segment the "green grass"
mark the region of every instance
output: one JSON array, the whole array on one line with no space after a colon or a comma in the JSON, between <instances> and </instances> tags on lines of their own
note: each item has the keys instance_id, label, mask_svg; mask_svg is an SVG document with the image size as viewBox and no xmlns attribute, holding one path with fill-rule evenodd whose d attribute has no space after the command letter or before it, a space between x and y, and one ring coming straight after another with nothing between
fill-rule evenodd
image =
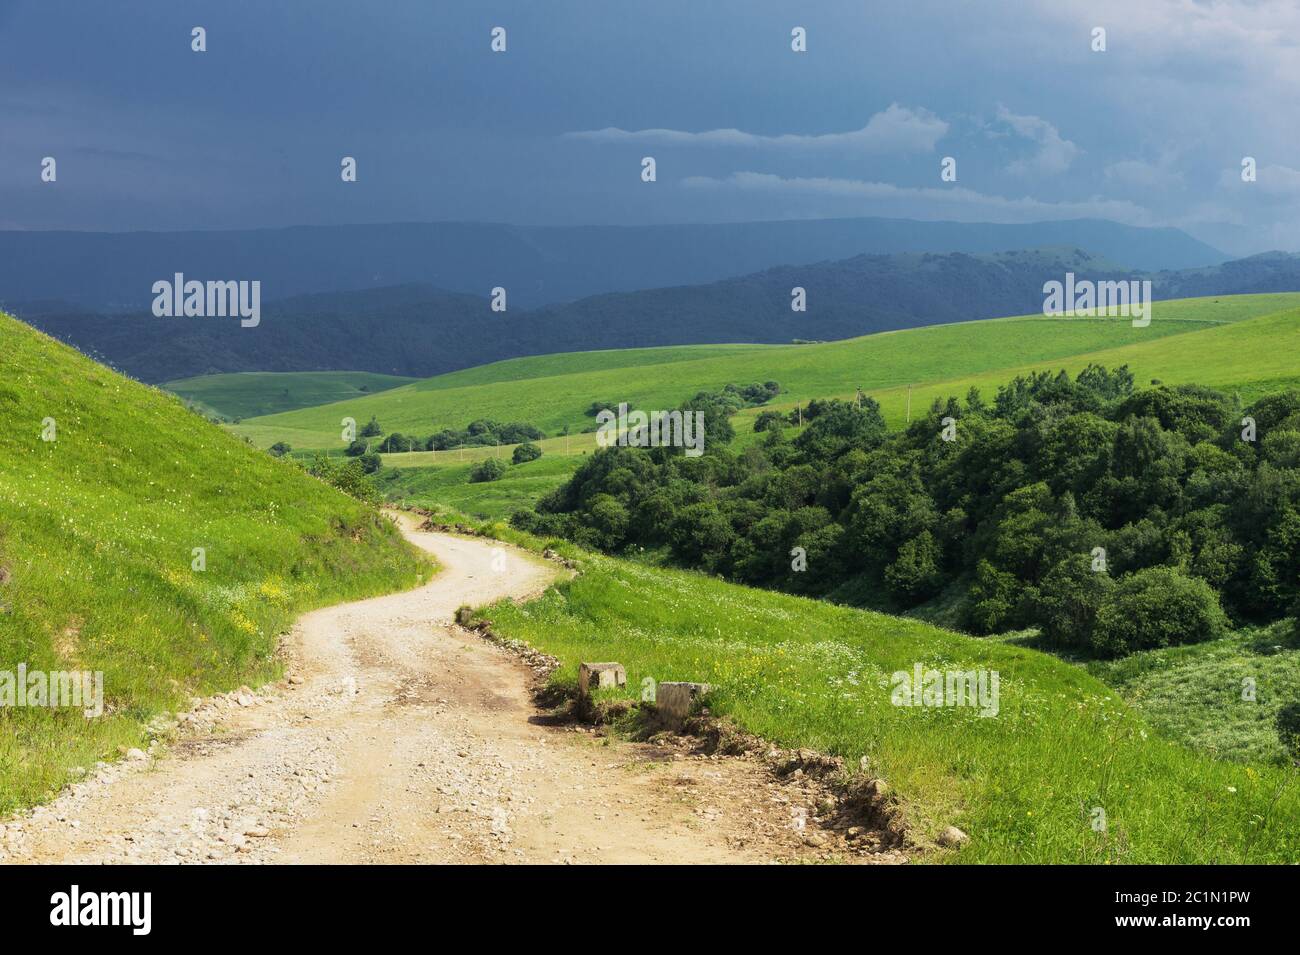
<instances>
[{"instance_id":1,"label":"green grass","mask_svg":"<svg viewBox=\"0 0 1300 955\"><path fill-rule=\"evenodd\" d=\"M1300 305L1300 293L1157 302L1150 327L1134 329L1127 319L1048 318L1040 315L919 328L815 345L762 346L752 345L704 346L567 354L512 360L424 380L376 395L247 420L234 429L264 447L283 439L297 448L340 447L341 418L350 416L362 423L374 415L386 430L424 436L443 427L462 427L477 417L529 422L552 434L565 425L576 431L593 424L584 412L593 400L624 400L647 409L674 407L700 390L775 378L787 391L778 402L784 407L816 397L850 395L858 385L882 398L891 421L903 421L907 386L914 385L913 407L931 393L973 380L1002 382L1011 368L1058 367L1070 359L1086 365L1090 355L1133 349L1130 357L1161 369L1163 345L1230 330L1222 327ZM1224 355L1236 381L1292 374L1281 349L1266 350L1271 360L1261 367ZM1235 343L1259 337L1248 330Z\"/></svg>"},{"instance_id":2,"label":"green grass","mask_svg":"<svg viewBox=\"0 0 1300 955\"><path fill-rule=\"evenodd\" d=\"M274 675L277 638L304 609L416 585L433 569L377 512L307 476L297 467L251 448L184 408L178 398L122 377L7 316L0 317L0 594L0 669L103 671L106 714L89 720L78 711L30 707L0 709L0 813L43 799L69 780L72 767L87 767L145 739L144 726L154 715L186 705L191 695L224 690ZM192 570L193 548L206 548L206 571ZM55 420L56 441L40 440L45 418Z\"/></svg>"},{"instance_id":3,"label":"green grass","mask_svg":"<svg viewBox=\"0 0 1300 955\"><path fill-rule=\"evenodd\" d=\"M182 397L204 412L228 419L234 419L271 414L351 399L388 390L415 381L411 378L363 372L328 371L324 372L251 372L208 375L170 381L159 386Z\"/></svg>"},{"instance_id":4,"label":"green grass","mask_svg":"<svg viewBox=\"0 0 1300 955\"><path fill-rule=\"evenodd\" d=\"M1268 761L1282 758L1284 752L1273 720L1283 703L1300 700L1300 649L1290 634L1291 621L1286 620L1265 628L1248 630L1218 641L1137 653L1120 660L1090 663L1089 670L1119 690L1161 734L1219 758L1247 761ZM1253 683L1253 699L1242 698L1247 679Z\"/></svg>"},{"instance_id":5,"label":"green grass","mask_svg":"<svg viewBox=\"0 0 1300 955\"><path fill-rule=\"evenodd\" d=\"M397 503L427 506L445 504L478 518L508 518L514 511L531 507L539 497L568 480L573 470L573 458L545 457L519 465L511 465L503 478L491 482L469 483L470 464L430 467L402 468L384 471L378 486L389 500Z\"/></svg>"},{"instance_id":6,"label":"green grass","mask_svg":"<svg viewBox=\"0 0 1300 955\"><path fill-rule=\"evenodd\" d=\"M583 573L529 604L500 603L482 610L498 631L555 655L563 662L557 680L572 684L581 660L616 660L627 667L628 696L637 696L644 679L706 681L715 687L708 701L712 710L783 746L805 746L841 755L853 766L864 755L900 796L915 834L927 841L948 823L964 828L973 839L959 854L939 853L935 858L965 862L1023 863L1292 863L1300 858L1300 787L1294 772L1273 764L1219 761L1163 737L1138 711L1083 668L1033 650L959 635L928 624L725 583L699 574L653 568L611 558L579 554ZM971 708L905 708L890 703L890 675L919 663L936 669L996 669L1000 678L1000 712L984 719ZM1093 807L1106 811L1107 832L1093 831Z\"/></svg>"}]
</instances>

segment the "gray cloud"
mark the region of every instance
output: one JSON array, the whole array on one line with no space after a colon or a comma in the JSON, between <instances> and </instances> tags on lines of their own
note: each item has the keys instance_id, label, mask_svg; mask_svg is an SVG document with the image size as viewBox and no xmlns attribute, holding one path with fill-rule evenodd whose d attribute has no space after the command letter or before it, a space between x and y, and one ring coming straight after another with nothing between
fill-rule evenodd
<instances>
[{"instance_id":1,"label":"gray cloud","mask_svg":"<svg viewBox=\"0 0 1300 955\"><path fill-rule=\"evenodd\" d=\"M627 130L615 127L568 133L566 138L602 143L641 143L649 145L746 147L751 148L771 147L785 149L842 148L867 152L930 152L949 129L949 124L926 109L913 109L893 103L884 111L874 114L863 128L845 133L761 135L734 129L714 129L697 132L660 128L655 129Z\"/></svg>"}]
</instances>

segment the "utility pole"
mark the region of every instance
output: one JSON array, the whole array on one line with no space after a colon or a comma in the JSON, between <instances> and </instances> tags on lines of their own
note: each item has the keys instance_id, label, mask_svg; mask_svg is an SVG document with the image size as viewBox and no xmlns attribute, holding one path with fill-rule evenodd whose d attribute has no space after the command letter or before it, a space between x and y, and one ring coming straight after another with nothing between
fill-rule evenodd
<instances>
[{"instance_id":1,"label":"utility pole","mask_svg":"<svg viewBox=\"0 0 1300 955\"><path fill-rule=\"evenodd\" d=\"M907 419L907 423L910 424L910 406L911 402L912 386L909 384L907 400L907 409L906 413Z\"/></svg>"}]
</instances>

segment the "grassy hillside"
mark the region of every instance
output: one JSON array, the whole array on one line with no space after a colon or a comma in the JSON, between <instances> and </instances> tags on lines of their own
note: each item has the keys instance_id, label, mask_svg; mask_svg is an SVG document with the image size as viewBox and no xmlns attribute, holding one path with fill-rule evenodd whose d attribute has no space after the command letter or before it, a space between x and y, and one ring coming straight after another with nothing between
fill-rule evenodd
<instances>
[{"instance_id":1,"label":"grassy hillside","mask_svg":"<svg viewBox=\"0 0 1300 955\"><path fill-rule=\"evenodd\" d=\"M643 679L707 681L715 687L708 705L750 730L787 746L807 746L842 755L851 766L865 756L873 772L885 777L902 800L915 833L925 841L951 823L970 833L972 842L955 857L961 862L1282 863L1300 859L1300 790L1292 773L1275 765L1219 762L1162 737L1136 710L1082 668L1030 649L960 635L913 621L725 583L703 575L659 569L579 553L583 574L528 605L505 602L483 609L497 630L560 657L560 681L574 682L579 661L616 660L627 666L627 696L639 695ZM923 668L998 671L1000 687L998 714L982 718L972 707L902 707L891 705L891 674ZM1093 829L1096 807L1105 810L1106 831ZM1270 675L1261 673L1261 692L1273 692Z\"/></svg>"},{"instance_id":2,"label":"grassy hillside","mask_svg":"<svg viewBox=\"0 0 1300 955\"><path fill-rule=\"evenodd\" d=\"M1286 349L1277 345L1276 334L1290 335L1296 319L1280 319L1273 327L1242 329L1222 345L1212 338L1199 347L1187 344L1202 333L1225 331L1222 326L1300 306L1300 293L1158 302L1151 326L1135 329L1127 319L1047 318L1040 315L913 329L815 345L759 346L709 346L578 354L514 360L429 379L369 397L247 420L235 429L264 447L282 439L301 449L339 447L339 421L346 415L363 422L375 415L386 430L425 435L445 426L462 427L476 417L529 422L552 434L565 425L576 431L593 424L584 412L593 400L624 400L644 408L671 408L700 390L775 378L787 391L777 402L785 406L816 397L847 396L860 386L879 399L892 423L901 423L906 414L906 388L914 386L913 403L928 400L929 392L949 394L955 379L1005 380L1018 368L1085 364L1118 349L1133 362L1140 381L1202 370L1191 365L1189 355L1215 354L1218 374L1242 381L1290 375ZM1218 354L1223 346L1248 348L1250 354ZM1176 340L1181 347L1167 360L1164 349ZM808 337L816 337L815 321L809 320Z\"/></svg>"},{"instance_id":3,"label":"grassy hillside","mask_svg":"<svg viewBox=\"0 0 1300 955\"><path fill-rule=\"evenodd\" d=\"M332 371L328 372L254 372L208 375L165 382L161 387L182 397L202 410L232 419L271 414L340 401L377 393L412 382L410 378L365 372Z\"/></svg>"},{"instance_id":4,"label":"grassy hillside","mask_svg":"<svg viewBox=\"0 0 1300 955\"><path fill-rule=\"evenodd\" d=\"M0 593L0 670L102 670L106 713L95 720L69 709L0 708L0 813L40 799L67 782L72 767L86 767L144 739L143 726L155 713L184 705L190 696L259 681L273 673L276 637L305 608L415 585L432 570L380 515L285 463L254 450L182 407L179 399L121 377L9 317L0 314ZM205 548L206 569L194 570L194 548ZM52 441L41 440L49 418L53 423Z\"/></svg>"}]
</instances>

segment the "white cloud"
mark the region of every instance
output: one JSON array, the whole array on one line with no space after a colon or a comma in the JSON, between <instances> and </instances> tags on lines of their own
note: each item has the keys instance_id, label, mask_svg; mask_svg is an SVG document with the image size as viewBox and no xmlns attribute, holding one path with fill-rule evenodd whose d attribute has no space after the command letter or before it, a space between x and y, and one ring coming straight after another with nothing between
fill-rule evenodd
<instances>
[{"instance_id":1,"label":"white cloud","mask_svg":"<svg viewBox=\"0 0 1300 955\"><path fill-rule=\"evenodd\" d=\"M1148 209L1131 202L1095 197L1080 201L1047 202L1030 197L1010 198L983 193L963 187L908 187L884 182L828 177L782 177L777 175L746 171L722 178L700 176L684 178L681 183L688 188L709 189L728 189L776 194L821 196L869 201L905 200L925 204L934 209L963 210L967 216L998 222L1019 222L1049 219L1103 218L1134 225L1156 225Z\"/></svg>"},{"instance_id":2,"label":"white cloud","mask_svg":"<svg viewBox=\"0 0 1300 955\"><path fill-rule=\"evenodd\" d=\"M693 132L670 129L625 130L617 127L567 133L564 137L602 143L632 143L742 147L767 147L800 149L830 147L872 152L929 152L948 131L949 124L925 109L913 109L893 103L884 111L874 114L863 129L846 132L813 135L785 134L773 136L751 133L732 128Z\"/></svg>"},{"instance_id":3,"label":"white cloud","mask_svg":"<svg viewBox=\"0 0 1300 955\"><path fill-rule=\"evenodd\" d=\"M1066 172L1079 152L1079 148L1072 142L1063 138L1055 126L1040 117L1013 113L1004 106L998 105L997 120L1009 127L1019 136L1038 146L1037 152L1030 158L1013 161L1008 167L1008 171L1017 174L1029 173L1056 174Z\"/></svg>"}]
</instances>

